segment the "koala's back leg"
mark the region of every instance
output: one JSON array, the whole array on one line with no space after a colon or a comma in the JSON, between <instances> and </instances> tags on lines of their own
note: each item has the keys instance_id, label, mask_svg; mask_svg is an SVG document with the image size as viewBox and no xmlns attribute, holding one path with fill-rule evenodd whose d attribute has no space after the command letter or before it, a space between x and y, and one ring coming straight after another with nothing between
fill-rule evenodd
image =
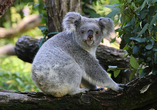
<instances>
[{"instance_id":1,"label":"koala's back leg","mask_svg":"<svg viewBox=\"0 0 157 110\"><path fill-rule=\"evenodd\" d=\"M67 94L72 95L74 95L80 93L84 93L90 89L83 88L79 88L80 82L81 84L82 74L82 70L78 64L75 61L71 62L70 60L70 63L68 63L59 69L66 73L63 74L65 75L61 74L59 74L64 76L59 76L62 78L59 80L62 80L62 84L59 85L59 89L57 91L53 92L54 90L54 89L52 90L51 95L55 96L56 97L61 97Z\"/></svg>"},{"instance_id":2,"label":"koala's back leg","mask_svg":"<svg viewBox=\"0 0 157 110\"><path fill-rule=\"evenodd\" d=\"M69 76L68 80L69 82L70 80L69 85L71 88L68 92L69 95L74 95L80 93L85 93L85 92L90 90L86 88L79 88L80 83L81 85L82 75L83 71L78 64L74 61L73 62L73 63L67 65L69 69L68 72L68 76Z\"/></svg>"},{"instance_id":3,"label":"koala's back leg","mask_svg":"<svg viewBox=\"0 0 157 110\"><path fill-rule=\"evenodd\" d=\"M35 66L38 64L33 64L32 69L32 78L35 83L39 89L43 91L46 94L52 95L56 97L61 97L67 94L72 95L88 91L88 89L83 88L79 88L80 82L81 84L82 75L82 71L83 71L79 66L73 59L69 59L68 61L64 62L58 62L58 64L55 64L54 68L49 68L51 67L47 66L54 63L47 64L40 66Z\"/></svg>"}]
</instances>

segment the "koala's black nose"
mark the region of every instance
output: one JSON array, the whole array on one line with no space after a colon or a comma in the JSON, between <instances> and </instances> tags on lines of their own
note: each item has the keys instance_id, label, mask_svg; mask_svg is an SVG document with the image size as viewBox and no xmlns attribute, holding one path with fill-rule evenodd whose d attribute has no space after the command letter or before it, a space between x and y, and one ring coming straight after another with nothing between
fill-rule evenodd
<instances>
[{"instance_id":1,"label":"koala's black nose","mask_svg":"<svg viewBox=\"0 0 157 110\"><path fill-rule=\"evenodd\" d=\"M92 30L88 30L88 35L87 39L89 40L93 40L93 31Z\"/></svg>"}]
</instances>

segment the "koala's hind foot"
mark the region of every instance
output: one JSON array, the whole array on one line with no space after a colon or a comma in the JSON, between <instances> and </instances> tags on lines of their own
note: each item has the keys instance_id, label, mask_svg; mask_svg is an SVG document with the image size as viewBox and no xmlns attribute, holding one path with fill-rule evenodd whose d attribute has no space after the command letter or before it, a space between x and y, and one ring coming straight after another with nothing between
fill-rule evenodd
<instances>
[{"instance_id":1,"label":"koala's hind foot","mask_svg":"<svg viewBox=\"0 0 157 110\"><path fill-rule=\"evenodd\" d=\"M80 88L78 87L77 89L73 89L75 90L70 93L69 94L69 95L73 95L81 93L85 93L90 90L86 88Z\"/></svg>"}]
</instances>

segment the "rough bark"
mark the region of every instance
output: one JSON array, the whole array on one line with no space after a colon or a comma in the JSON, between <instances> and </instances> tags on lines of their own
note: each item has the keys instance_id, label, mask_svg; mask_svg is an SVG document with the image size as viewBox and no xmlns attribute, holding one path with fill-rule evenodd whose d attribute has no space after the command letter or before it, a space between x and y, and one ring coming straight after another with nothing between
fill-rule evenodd
<instances>
[{"instance_id":1,"label":"rough bark","mask_svg":"<svg viewBox=\"0 0 157 110\"><path fill-rule=\"evenodd\" d=\"M0 109L5 110L22 110L22 109L26 110L31 109L35 110L48 109L64 110L68 109L73 110L134 110L147 110L151 108L157 108L157 93L156 95L157 87L157 75L150 75L139 79L139 78L129 83L124 87L124 91L119 92L115 92L111 90L105 91L91 91L85 94L79 94L71 96L65 96L60 98L56 98L51 96L46 96L42 93L40 92L34 93L36 92L17 92L2 90L0 90Z\"/></svg>"},{"instance_id":2,"label":"rough bark","mask_svg":"<svg viewBox=\"0 0 157 110\"><path fill-rule=\"evenodd\" d=\"M62 24L61 26L63 18L66 14L67 12L71 12L72 11L81 13L82 12L82 8L81 6L82 0L45 0L46 7L48 20L48 32L61 32L62 30ZM49 37L52 36L51 34Z\"/></svg>"},{"instance_id":3,"label":"rough bark","mask_svg":"<svg viewBox=\"0 0 157 110\"><path fill-rule=\"evenodd\" d=\"M4 15L7 10L16 0L0 0L0 18Z\"/></svg>"}]
</instances>

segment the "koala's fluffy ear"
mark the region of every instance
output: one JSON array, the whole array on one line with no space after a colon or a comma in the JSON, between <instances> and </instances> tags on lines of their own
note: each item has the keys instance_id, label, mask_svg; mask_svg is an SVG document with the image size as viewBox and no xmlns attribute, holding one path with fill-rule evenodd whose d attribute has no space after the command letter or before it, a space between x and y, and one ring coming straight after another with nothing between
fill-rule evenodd
<instances>
[{"instance_id":1,"label":"koala's fluffy ear","mask_svg":"<svg viewBox=\"0 0 157 110\"><path fill-rule=\"evenodd\" d=\"M81 17L82 17L79 13L73 12L68 12L65 16L63 20L63 21L62 25L64 30L65 30L69 33L74 32L75 31L77 26L80 25L81 21Z\"/></svg>"},{"instance_id":2,"label":"koala's fluffy ear","mask_svg":"<svg viewBox=\"0 0 157 110\"><path fill-rule=\"evenodd\" d=\"M110 37L111 33L114 33L114 25L113 21L109 18L106 18L102 17L98 19L100 21L98 21L100 26L103 33L103 37L108 38Z\"/></svg>"}]
</instances>

